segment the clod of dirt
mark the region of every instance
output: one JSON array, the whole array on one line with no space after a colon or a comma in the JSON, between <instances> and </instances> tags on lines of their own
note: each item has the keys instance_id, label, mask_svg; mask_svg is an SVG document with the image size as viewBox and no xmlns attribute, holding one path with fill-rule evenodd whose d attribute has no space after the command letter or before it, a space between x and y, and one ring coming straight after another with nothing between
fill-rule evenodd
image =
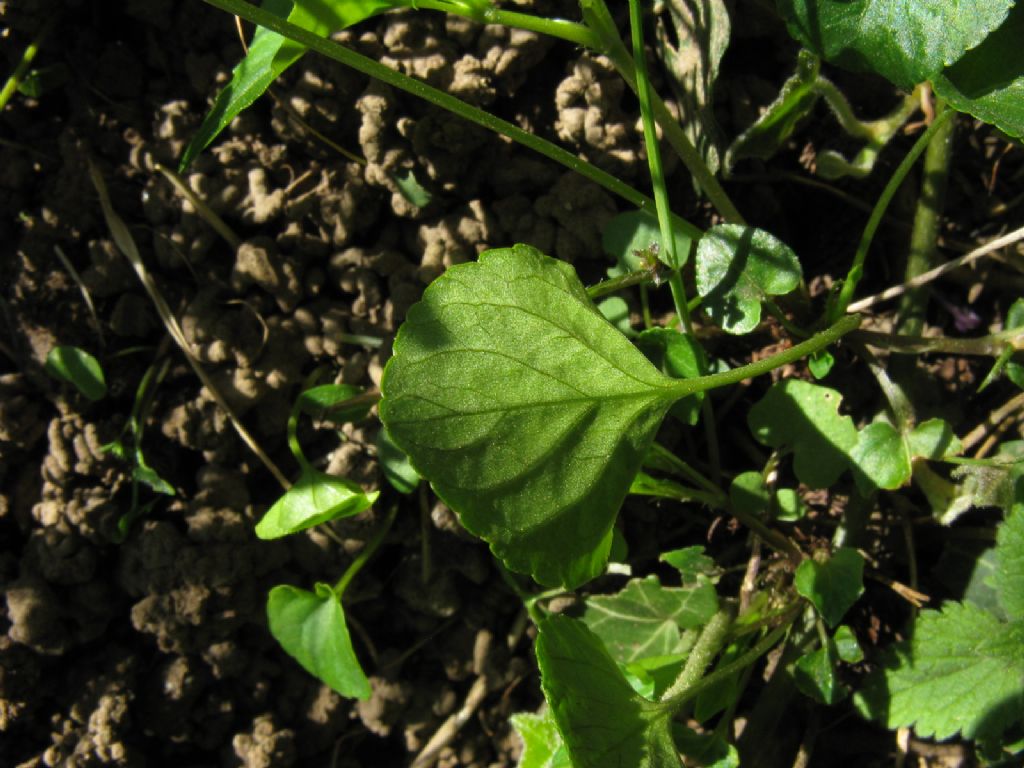
<instances>
[{"instance_id":1,"label":"clod of dirt","mask_svg":"<svg viewBox=\"0 0 1024 768\"><path fill-rule=\"evenodd\" d=\"M399 720L409 703L412 687L407 683L392 681L376 676L370 676L372 693L368 700L357 702L356 708L359 718L367 729L378 736L387 737Z\"/></svg>"},{"instance_id":2,"label":"clod of dirt","mask_svg":"<svg viewBox=\"0 0 1024 768\"><path fill-rule=\"evenodd\" d=\"M572 264L602 253L600 234L605 224L616 212L615 204L607 193L595 184L572 172L567 172L560 177L549 193L541 196L536 200L534 208L537 213L545 212L556 220L560 226L557 231L553 255Z\"/></svg>"},{"instance_id":3,"label":"clod of dirt","mask_svg":"<svg viewBox=\"0 0 1024 768\"><path fill-rule=\"evenodd\" d=\"M480 201L472 201L460 210L441 219L432 224L422 224L417 231L417 250L422 253L421 265L416 272L422 284L428 284L442 274L447 267L470 260L486 249L496 233L497 223Z\"/></svg>"},{"instance_id":4,"label":"clod of dirt","mask_svg":"<svg viewBox=\"0 0 1024 768\"><path fill-rule=\"evenodd\" d=\"M237 250L236 259L231 278L232 288L241 293L252 284L272 295L283 312L292 312L303 295L302 277L293 260L281 258L274 241L267 237L258 237L241 244Z\"/></svg>"}]
</instances>

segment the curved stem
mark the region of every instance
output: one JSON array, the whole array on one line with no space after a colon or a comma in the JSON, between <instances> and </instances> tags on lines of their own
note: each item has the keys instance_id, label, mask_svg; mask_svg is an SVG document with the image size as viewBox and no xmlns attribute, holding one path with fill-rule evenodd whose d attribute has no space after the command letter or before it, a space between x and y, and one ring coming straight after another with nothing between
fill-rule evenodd
<instances>
[{"instance_id":1,"label":"curved stem","mask_svg":"<svg viewBox=\"0 0 1024 768\"><path fill-rule=\"evenodd\" d=\"M679 698L698 683L708 666L724 645L733 621L733 612L728 607L719 609L703 629L678 677L666 691L662 697L662 701L668 701Z\"/></svg>"},{"instance_id":2,"label":"curved stem","mask_svg":"<svg viewBox=\"0 0 1024 768\"><path fill-rule=\"evenodd\" d=\"M653 200L617 178L552 143L429 85L394 70L328 39L323 38L243 0L203 0L210 5L289 38L307 48L391 86L423 99L496 133L503 135L567 167L644 210L652 210L655 206ZM675 222L687 236L697 240L703 232L694 225L676 217Z\"/></svg>"},{"instance_id":3,"label":"curved stem","mask_svg":"<svg viewBox=\"0 0 1024 768\"><path fill-rule=\"evenodd\" d=\"M829 314L829 320L833 321L843 315L851 302L859 282L863 275L865 261L875 234L892 199L916 161L937 133L955 114L955 110L947 109L933 121L932 125L920 136L893 174L876 203L861 238L850 269L843 284L835 304Z\"/></svg>"},{"instance_id":4,"label":"curved stem","mask_svg":"<svg viewBox=\"0 0 1024 768\"><path fill-rule=\"evenodd\" d=\"M26 75L42 44L54 25L59 15L53 13L24 51L14 70L0 90L0 111L4 108L14 94Z\"/></svg>"},{"instance_id":5,"label":"curved stem","mask_svg":"<svg viewBox=\"0 0 1024 768\"><path fill-rule=\"evenodd\" d=\"M348 568L334 587L333 591L340 600L347 586L381 545L396 517L399 505L395 504L389 509L385 521Z\"/></svg>"}]
</instances>

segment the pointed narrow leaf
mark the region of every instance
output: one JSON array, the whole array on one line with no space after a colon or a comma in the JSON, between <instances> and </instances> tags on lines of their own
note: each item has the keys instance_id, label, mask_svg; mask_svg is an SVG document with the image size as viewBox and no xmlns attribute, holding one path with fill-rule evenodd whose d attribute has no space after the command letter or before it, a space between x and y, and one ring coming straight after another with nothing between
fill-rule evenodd
<instances>
[{"instance_id":1,"label":"pointed narrow leaf","mask_svg":"<svg viewBox=\"0 0 1024 768\"><path fill-rule=\"evenodd\" d=\"M355 655L347 627L341 602L328 584L317 584L315 593L287 585L279 585L273 588L268 596L267 615L271 633L286 652L311 674L345 697L367 699L371 693L370 684Z\"/></svg>"},{"instance_id":2,"label":"pointed narrow leaf","mask_svg":"<svg viewBox=\"0 0 1024 768\"><path fill-rule=\"evenodd\" d=\"M812 603L830 627L835 627L863 592L863 573L864 559L855 549L839 548L826 561L806 560L797 568L794 579L794 584L798 593Z\"/></svg>"},{"instance_id":3,"label":"pointed narrow leaf","mask_svg":"<svg viewBox=\"0 0 1024 768\"><path fill-rule=\"evenodd\" d=\"M581 622L562 615L551 615L540 623L536 649L543 691L562 735L574 768L606 768L610 766L628 766L632 768L678 768L680 764L670 732L670 713L642 697L633 690L598 637Z\"/></svg>"},{"instance_id":4,"label":"pointed narrow leaf","mask_svg":"<svg viewBox=\"0 0 1024 768\"><path fill-rule=\"evenodd\" d=\"M697 291L704 301L702 305L714 321L731 334L743 334L752 331L760 321L762 301L771 296L787 294L798 286L803 273L794 251L765 230L735 224L722 224L709 229L698 243L696 258L696 277Z\"/></svg>"},{"instance_id":5,"label":"pointed narrow leaf","mask_svg":"<svg viewBox=\"0 0 1024 768\"><path fill-rule=\"evenodd\" d=\"M593 632L599 636L618 663L629 663L643 658L680 653L685 645L681 636L682 629L694 629L707 623L717 610L718 604L716 592L706 579L689 588L664 588L655 575L642 579L633 579L618 594L594 596L587 599L582 619Z\"/></svg>"},{"instance_id":6,"label":"pointed narrow leaf","mask_svg":"<svg viewBox=\"0 0 1024 768\"><path fill-rule=\"evenodd\" d=\"M325 419L337 424L359 421L366 417L373 403L364 401L349 405L345 403L365 393L365 388L347 384L325 384L305 390L299 395L298 404L301 412L315 419Z\"/></svg>"},{"instance_id":7,"label":"pointed narrow leaf","mask_svg":"<svg viewBox=\"0 0 1024 768\"><path fill-rule=\"evenodd\" d=\"M859 434L857 444L850 450L850 457L854 478L862 495L866 496L878 489L895 490L909 482L911 475L910 453L903 437L892 425L885 422L875 422L865 427Z\"/></svg>"},{"instance_id":8,"label":"pointed narrow leaf","mask_svg":"<svg viewBox=\"0 0 1024 768\"><path fill-rule=\"evenodd\" d=\"M394 343L394 356L384 372L380 413L391 437L471 532L487 540L495 554L514 570L529 573L543 585L575 587L601 573L608 558L613 522L659 424L681 386L659 373L595 308L572 268L525 245L485 252L478 262L453 267L428 288L422 301L411 309Z\"/></svg>"},{"instance_id":9,"label":"pointed narrow leaf","mask_svg":"<svg viewBox=\"0 0 1024 768\"><path fill-rule=\"evenodd\" d=\"M70 346L59 346L52 349L48 355L45 367L46 371L52 376L70 383L84 396L94 402L103 398L108 393L102 368L94 356L78 347Z\"/></svg>"},{"instance_id":10,"label":"pointed narrow leaf","mask_svg":"<svg viewBox=\"0 0 1024 768\"><path fill-rule=\"evenodd\" d=\"M1014 0L958 0L954 2L939 0L779 0L779 9L792 34L806 46L833 62L853 70L878 72L899 86L907 88L931 78L979 44L1003 22Z\"/></svg>"},{"instance_id":11,"label":"pointed narrow leaf","mask_svg":"<svg viewBox=\"0 0 1024 768\"><path fill-rule=\"evenodd\" d=\"M795 379L787 379L773 385L762 399L749 411L748 422L752 432L759 441L774 448L790 447L795 454L794 467L797 478L813 488L825 488L831 486L849 465L849 452L857 442L858 433L851 419L838 413L841 396L836 390Z\"/></svg>"},{"instance_id":12,"label":"pointed narrow leaf","mask_svg":"<svg viewBox=\"0 0 1024 768\"><path fill-rule=\"evenodd\" d=\"M378 492L365 493L356 483L343 478L334 477L307 467L298 480L267 512L256 526L255 531L258 537L265 539L279 538L329 521L358 514L369 508L379 496Z\"/></svg>"}]
</instances>

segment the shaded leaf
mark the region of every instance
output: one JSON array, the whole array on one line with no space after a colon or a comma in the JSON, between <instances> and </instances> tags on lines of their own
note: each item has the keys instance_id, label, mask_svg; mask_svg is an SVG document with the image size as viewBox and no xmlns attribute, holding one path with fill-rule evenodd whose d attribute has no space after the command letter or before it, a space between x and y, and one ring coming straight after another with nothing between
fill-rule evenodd
<instances>
[{"instance_id":1,"label":"shaded leaf","mask_svg":"<svg viewBox=\"0 0 1024 768\"><path fill-rule=\"evenodd\" d=\"M798 689L808 697L825 705L833 705L844 699L850 691L836 677L836 655L831 643L826 646L805 654L798 659L793 668L793 679Z\"/></svg>"},{"instance_id":2,"label":"shaded leaf","mask_svg":"<svg viewBox=\"0 0 1024 768\"><path fill-rule=\"evenodd\" d=\"M806 516L808 509L795 489L786 488L776 489L775 498L775 503L776 511L775 518L780 521L787 522L794 522L802 519Z\"/></svg>"},{"instance_id":3,"label":"shaded leaf","mask_svg":"<svg viewBox=\"0 0 1024 768\"><path fill-rule=\"evenodd\" d=\"M77 347L71 346L57 346L49 352L45 365L46 371L53 377L70 383L84 396L94 402L103 398L107 392L104 374L101 365L91 354Z\"/></svg>"},{"instance_id":4,"label":"shaded leaf","mask_svg":"<svg viewBox=\"0 0 1024 768\"><path fill-rule=\"evenodd\" d=\"M670 713L639 695L633 690L600 640L584 623L562 615L552 615L540 622L536 647L542 687L575 768L603 768L620 765L632 768L678 768L679 760L670 732Z\"/></svg>"},{"instance_id":5,"label":"shaded leaf","mask_svg":"<svg viewBox=\"0 0 1024 768\"><path fill-rule=\"evenodd\" d=\"M271 633L285 651L295 659L304 669L343 696L351 698L369 699L371 692L370 684L354 653L340 600L328 584L317 583L314 593L287 585L276 585L270 592L267 603L267 616Z\"/></svg>"},{"instance_id":6,"label":"shaded leaf","mask_svg":"<svg viewBox=\"0 0 1024 768\"><path fill-rule=\"evenodd\" d=\"M911 475L910 453L902 435L890 424L885 422L875 422L867 426L859 433L857 442L850 452L850 457L854 478L862 496L866 496L878 489L894 490L909 482Z\"/></svg>"},{"instance_id":7,"label":"shaded leaf","mask_svg":"<svg viewBox=\"0 0 1024 768\"><path fill-rule=\"evenodd\" d=\"M315 419L324 419L336 424L341 424L360 421L367 416L373 404L364 401L346 405L347 402L365 393L365 388L348 384L325 384L305 390L299 395L298 406L301 412Z\"/></svg>"},{"instance_id":8,"label":"shaded leaf","mask_svg":"<svg viewBox=\"0 0 1024 768\"><path fill-rule=\"evenodd\" d=\"M635 342L637 346L655 366L668 376L681 379L694 378L706 374L708 366L706 356L699 342L692 337L668 328L651 328L640 333ZM670 412L681 421L692 426L698 423L705 392L699 392L682 399L672 405Z\"/></svg>"},{"instance_id":9,"label":"shaded leaf","mask_svg":"<svg viewBox=\"0 0 1024 768\"><path fill-rule=\"evenodd\" d=\"M947 422L941 419L933 418L916 426L907 437L908 445L911 457L919 457L931 460L940 460L946 457L962 454L962 444Z\"/></svg>"},{"instance_id":10,"label":"shaded leaf","mask_svg":"<svg viewBox=\"0 0 1024 768\"><path fill-rule=\"evenodd\" d=\"M826 561L820 562L815 559L806 560L798 566L794 578L794 585L798 593L812 603L825 621L831 627L835 627L863 592L863 574L864 560L856 550L848 548L839 548Z\"/></svg>"},{"instance_id":11,"label":"shaded leaf","mask_svg":"<svg viewBox=\"0 0 1024 768\"><path fill-rule=\"evenodd\" d=\"M528 573L545 585L574 587L602 573L607 560L613 523L662 418L684 384L663 376L597 311L571 267L524 245L485 252L478 262L454 266L428 288L421 302L411 308L394 344L394 354L383 375L380 413L391 437L461 520L466 529L490 542L492 551L511 569Z\"/></svg>"},{"instance_id":12,"label":"shaded leaf","mask_svg":"<svg viewBox=\"0 0 1024 768\"><path fill-rule=\"evenodd\" d=\"M841 395L833 389L794 379L788 379L775 383L761 400L750 409L748 423L754 436L761 442L774 448L791 448L794 453L794 470L798 479L812 488L825 488L831 486L849 465L849 453L857 442L858 433L851 419L838 413Z\"/></svg>"},{"instance_id":13,"label":"shaded leaf","mask_svg":"<svg viewBox=\"0 0 1024 768\"><path fill-rule=\"evenodd\" d=\"M1019 45L1024 36L1024 4L1019 3L1010 11L1007 20L979 46L968 52L955 64L934 77L932 81L935 93L959 111L966 112L983 121L994 125L1011 136L1018 138L1024 137L1024 46Z\"/></svg>"},{"instance_id":14,"label":"shaded leaf","mask_svg":"<svg viewBox=\"0 0 1024 768\"><path fill-rule=\"evenodd\" d=\"M636 334L632 329L629 306L625 300L618 296L611 296L601 301L597 304L597 308L606 319L616 328L622 333L627 336L635 336Z\"/></svg>"},{"instance_id":15,"label":"shaded leaf","mask_svg":"<svg viewBox=\"0 0 1024 768\"><path fill-rule=\"evenodd\" d=\"M807 47L837 64L856 71L875 71L901 87L908 88L935 76L945 67L957 62L966 52L978 45L1002 23L1014 0L960 0L956 2L938 2L934 0L779 0L778 7L792 34Z\"/></svg>"},{"instance_id":16,"label":"shaded leaf","mask_svg":"<svg viewBox=\"0 0 1024 768\"><path fill-rule=\"evenodd\" d=\"M770 501L770 494L761 472L749 471L736 476L730 484L729 493L730 502L739 513L763 517L767 511Z\"/></svg>"},{"instance_id":17,"label":"shaded leaf","mask_svg":"<svg viewBox=\"0 0 1024 768\"><path fill-rule=\"evenodd\" d=\"M381 429L378 433L376 440L377 456L380 468L388 482L402 494L411 494L416 490L420 481L420 476L412 466L407 455L390 439L386 429Z\"/></svg>"},{"instance_id":18,"label":"shaded leaf","mask_svg":"<svg viewBox=\"0 0 1024 768\"><path fill-rule=\"evenodd\" d=\"M665 656L681 653L686 647L681 638L681 630L697 628L707 623L717 610L718 602L714 587L705 580L687 588L668 588L661 585L657 576L652 575L642 579L633 579L618 594L607 596L593 596L587 599L582 618L587 625L604 643L609 652L618 663L629 663L643 658Z\"/></svg>"},{"instance_id":19,"label":"shaded leaf","mask_svg":"<svg viewBox=\"0 0 1024 768\"><path fill-rule=\"evenodd\" d=\"M679 723L673 723L672 733L678 749L687 757L698 762L702 768L739 768L740 764L739 754L735 746L729 743L719 735L712 733L699 734Z\"/></svg>"},{"instance_id":20,"label":"shaded leaf","mask_svg":"<svg viewBox=\"0 0 1024 768\"><path fill-rule=\"evenodd\" d=\"M430 192L420 184L415 175L413 170L409 169L402 174L393 173L391 177L403 198L412 205L421 208L426 206L432 201L432 196Z\"/></svg>"},{"instance_id":21,"label":"shaded leaf","mask_svg":"<svg viewBox=\"0 0 1024 768\"><path fill-rule=\"evenodd\" d=\"M802 274L799 262L791 249L766 231L736 224L720 224L708 230L698 243L696 258L696 289L703 300L702 305L714 321L731 334L743 334L752 331L760 321L762 301L771 296L786 294L799 286Z\"/></svg>"},{"instance_id":22,"label":"shaded leaf","mask_svg":"<svg viewBox=\"0 0 1024 768\"><path fill-rule=\"evenodd\" d=\"M523 750L516 768L572 768L568 755L554 719L548 709L541 713L518 713L511 716L509 720L523 743Z\"/></svg>"},{"instance_id":23,"label":"shaded leaf","mask_svg":"<svg viewBox=\"0 0 1024 768\"><path fill-rule=\"evenodd\" d=\"M636 254L655 246L655 254L662 262L666 258L665 249L661 248L661 234L658 219L655 215L646 211L636 210L617 214L607 222L602 232L602 246L606 254L615 258L623 271L633 271L648 267ZM692 242L678 226L674 232L676 252L681 266L686 263Z\"/></svg>"},{"instance_id":24,"label":"shaded leaf","mask_svg":"<svg viewBox=\"0 0 1024 768\"><path fill-rule=\"evenodd\" d=\"M838 658L845 662L853 664L858 663L864 659L864 653L854 633L850 627L846 625L841 625L836 631L834 637L834 641Z\"/></svg>"},{"instance_id":25,"label":"shaded leaf","mask_svg":"<svg viewBox=\"0 0 1024 768\"><path fill-rule=\"evenodd\" d=\"M256 535L263 539L279 538L329 521L358 514L369 508L379 496L378 492L364 493L358 484L346 479L331 476L306 466L295 484L271 506L255 528Z\"/></svg>"},{"instance_id":26,"label":"shaded leaf","mask_svg":"<svg viewBox=\"0 0 1024 768\"><path fill-rule=\"evenodd\" d=\"M720 576L722 572L713 559L706 555L702 546L697 545L669 551L661 554L659 560L668 564L679 571L683 584L689 584L700 583L702 576L715 583Z\"/></svg>"}]
</instances>

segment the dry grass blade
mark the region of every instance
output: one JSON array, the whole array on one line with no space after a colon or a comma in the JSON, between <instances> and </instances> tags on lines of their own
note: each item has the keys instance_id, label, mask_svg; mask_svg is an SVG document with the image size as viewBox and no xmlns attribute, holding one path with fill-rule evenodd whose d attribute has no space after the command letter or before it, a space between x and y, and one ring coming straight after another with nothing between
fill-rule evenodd
<instances>
[{"instance_id":1,"label":"dry grass blade","mask_svg":"<svg viewBox=\"0 0 1024 768\"><path fill-rule=\"evenodd\" d=\"M89 164L90 176L99 196L103 214L116 246L129 260L150 297L168 333L182 351L193 370L216 402L225 412L240 437L287 491L291 484L273 461L260 447L233 411L193 354L181 328L159 290L146 269L133 238L125 223L114 210L103 177L90 159Z\"/></svg>"},{"instance_id":2,"label":"dry grass blade","mask_svg":"<svg viewBox=\"0 0 1024 768\"><path fill-rule=\"evenodd\" d=\"M196 194L180 176L161 164L156 164L155 168L170 182L177 192L189 202L198 215L208 223L233 249L237 250L242 241L219 215L202 200Z\"/></svg>"},{"instance_id":3,"label":"dry grass blade","mask_svg":"<svg viewBox=\"0 0 1024 768\"><path fill-rule=\"evenodd\" d=\"M102 328L92 297L78 272L62 250L59 245L55 245L54 250L59 259L80 290L102 347L106 346L105 339Z\"/></svg>"}]
</instances>

